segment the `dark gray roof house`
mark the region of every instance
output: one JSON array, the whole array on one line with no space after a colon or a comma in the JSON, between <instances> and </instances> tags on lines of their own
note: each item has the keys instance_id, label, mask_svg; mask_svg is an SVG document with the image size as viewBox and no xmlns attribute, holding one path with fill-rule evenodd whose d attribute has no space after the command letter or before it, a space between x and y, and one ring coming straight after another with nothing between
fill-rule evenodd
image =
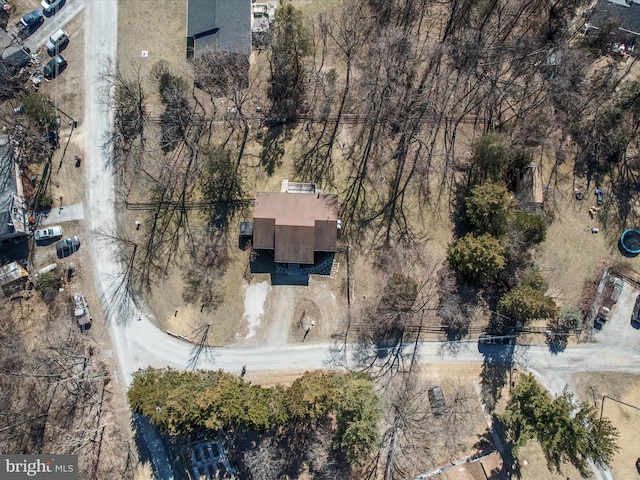
<instances>
[{"instance_id":1,"label":"dark gray roof house","mask_svg":"<svg viewBox=\"0 0 640 480\"><path fill-rule=\"evenodd\" d=\"M208 49L239 54L251 55L251 0L187 0L187 57L203 55Z\"/></svg>"},{"instance_id":2,"label":"dark gray roof house","mask_svg":"<svg viewBox=\"0 0 640 480\"><path fill-rule=\"evenodd\" d=\"M27 213L23 204L21 183L17 182L20 176L13 158L11 145L8 136L0 136L0 242L12 239L25 238L28 234L28 226Z\"/></svg>"},{"instance_id":3,"label":"dark gray roof house","mask_svg":"<svg viewBox=\"0 0 640 480\"><path fill-rule=\"evenodd\" d=\"M640 36L640 0L598 0L585 26L587 30L598 30L604 20L612 20L617 27L618 32L623 35Z\"/></svg>"}]
</instances>

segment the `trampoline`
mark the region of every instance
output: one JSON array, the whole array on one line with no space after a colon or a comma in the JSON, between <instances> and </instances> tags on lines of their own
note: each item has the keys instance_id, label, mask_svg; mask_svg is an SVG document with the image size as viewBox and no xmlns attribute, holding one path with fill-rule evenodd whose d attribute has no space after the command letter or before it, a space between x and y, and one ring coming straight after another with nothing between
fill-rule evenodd
<instances>
[{"instance_id":1,"label":"trampoline","mask_svg":"<svg viewBox=\"0 0 640 480\"><path fill-rule=\"evenodd\" d=\"M640 253L640 231L635 229L629 229L625 230L621 236L620 241L621 247L627 252L634 255Z\"/></svg>"}]
</instances>

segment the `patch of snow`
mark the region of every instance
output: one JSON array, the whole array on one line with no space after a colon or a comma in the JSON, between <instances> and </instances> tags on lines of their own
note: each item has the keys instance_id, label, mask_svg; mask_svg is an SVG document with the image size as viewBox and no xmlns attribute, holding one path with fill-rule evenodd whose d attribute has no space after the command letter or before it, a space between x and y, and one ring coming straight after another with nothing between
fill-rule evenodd
<instances>
[{"instance_id":1,"label":"patch of snow","mask_svg":"<svg viewBox=\"0 0 640 480\"><path fill-rule=\"evenodd\" d=\"M260 325L261 320L267 295L271 289L271 286L268 282L264 281L259 283L246 286L245 284L244 318L247 322L249 331L245 338L248 339L254 336L256 332L256 328Z\"/></svg>"}]
</instances>

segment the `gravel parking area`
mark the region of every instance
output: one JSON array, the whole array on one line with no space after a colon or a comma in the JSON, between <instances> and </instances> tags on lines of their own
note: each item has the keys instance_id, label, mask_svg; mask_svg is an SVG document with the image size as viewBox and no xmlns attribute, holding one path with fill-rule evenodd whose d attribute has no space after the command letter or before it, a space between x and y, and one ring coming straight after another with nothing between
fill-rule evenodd
<instances>
[{"instance_id":1,"label":"gravel parking area","mask_svg":"<svg viewBox=\"0 0 640 480\"><path fill-rule=\"evenodd\" d=\"M610 318L603 324L594 326L594 338L597 342L609 345L613 348L627 350L634 349L640 347L640 335L639 324L631 321L632 314L636 299L640 293L640 289L628 281L624 281L623 289L618 300L611 309Z\"/></svg>"}]
</instances>

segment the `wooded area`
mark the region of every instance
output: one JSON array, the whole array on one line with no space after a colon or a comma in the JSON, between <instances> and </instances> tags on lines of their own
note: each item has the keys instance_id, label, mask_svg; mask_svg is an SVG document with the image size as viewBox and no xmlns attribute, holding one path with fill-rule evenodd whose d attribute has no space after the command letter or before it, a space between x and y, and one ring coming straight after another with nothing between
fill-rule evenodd
<instances>
[{"instance_id":1,"label":"wooded area","mask_svg":"<svg viewBox=\"0 0 640 480\"><path fill-rule=\"evenodd\" d=\"M247 451L245 460L253 478L279 478L285 470L297 474L296 470L308 454L312 466L317 466L319 474L335 473L334 467L347 472L350 465L358 467L379 445L378 422L380 418L380 402L369 377L361 374L345 374L317 371L304 373L289 387L278 386L267 388L246 382L240 377L221 371L179 371L171 369L160 370L149 368L135 374L128 396L133 412L145 415L163 431L181 439L187 439L194 434L215 437L223 431L235 431L231 455L242 458L239 446L247 442L243 439L242 428L260 434L261 449ZM288 455L275 451L275 445L284 439L291 445L296 445L295 451ZM283 461L276 461L277 471L272 473L274 464L265 458L277 457ZM320 444L304 441L301 437L316 438Z\"/></svg>"},{"instance_id":2,"label":"wooded area","mask_svg":"<svg viewBox=\"0 0 640 480\"><path fill-rule=\"evenodd\" d=\"M100 358L94 343L82 335L72 323L66 297L52 295L45 307L41 297L48 291L44 289L40 292L33 291L12 301L6 300L0 303L0 311L3 321L0 325L0 450L14 454L31 454L50 453L79 455L79 478L95 479L112 478L132 478L137 462L137 455L126 428L126 422L119 418L117 397L121 392L114 391L111 370ZM35 315L34 311L40 312L43 308L49 310L44 316Z\"/></svg>"}]
</instances>

